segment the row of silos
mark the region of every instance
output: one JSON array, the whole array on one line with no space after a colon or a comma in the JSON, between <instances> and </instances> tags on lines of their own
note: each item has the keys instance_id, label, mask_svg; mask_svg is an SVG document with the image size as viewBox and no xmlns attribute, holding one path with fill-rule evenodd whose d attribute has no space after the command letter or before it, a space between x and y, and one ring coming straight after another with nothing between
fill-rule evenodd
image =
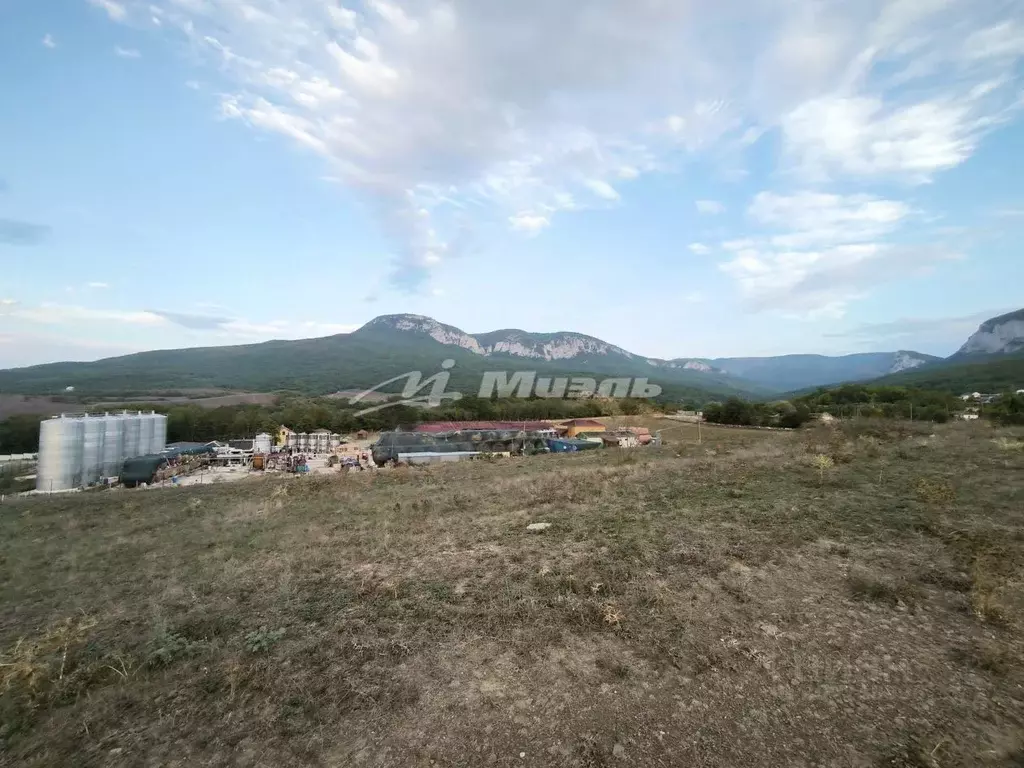
<instances>
[{"instance_id":1,"label":"row of silos","mask_svg":"<svg viewBox=\"0 0 1024 768\"><path fill-rule=\"evenodd\" d=\"M124 411L116 414L59 416L41 422L37 474L37 490L48 492L82 487L97 482L102 478L117 476L125 459L162 451L166 445L167 419L163 414Z\"/></svg>"}]
</instances>

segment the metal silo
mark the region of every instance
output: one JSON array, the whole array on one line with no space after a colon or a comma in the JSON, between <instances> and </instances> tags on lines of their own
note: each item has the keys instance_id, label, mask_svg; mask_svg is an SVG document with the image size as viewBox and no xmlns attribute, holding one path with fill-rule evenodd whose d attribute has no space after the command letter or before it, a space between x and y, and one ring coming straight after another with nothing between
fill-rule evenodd
<instances>
[{"instance_id":1,"label":"metal silo","mask_svg":"<svg viewBox=\"0 0 1024 768\"><path fill-rule=\"evenodd\" d=\"M101 475L103 463L103 453L106 424L103 416L87 416L82 417L81 484L86 485L97 482Z\"/></svg>"},{"instance_id":2,"label":"metal silo","mask_svg":"<svg viewBox=\"0 0 1024 768\"><path fill-rule=\"evenodd\" d=\"M154 414L155 418L154 427L154 436L150 451L152 453L157 453L163 451L166 446L167 438L167 432L168 420L166 415L158 414Z\"/></svg>"},{"instance_id":3,"label":"metal silo","mask_svg":"<svg viewBox=\"0 0 1024 768\"><path fill-rule=\"evenodd\" d=\"M123 444L122 459L134 458L141 455L140 448L141 425L138 413L130 413L125 411L123 417Z\"/></svg>"},{"instance_id":4,"label":"metal silo","mask_svg":"<svg viewBox=\"0 0 1024 768\"><path fill-rule=\"evenodd\" d=\"M154 413L140 413L138 417L139 425L139 442L138 455L144 455L152 452L152 447L154 436Z\"/></svg>"},{"instance_id":5,"label":"metal silo","mask_svg":"<svg viewBox=\"0 0 1024 768\"><path fill-rule=\"evenodd\" d=\"M83 419L79 417L67 417L63 415L40 422L40 441L39 460L37 470L37 489L44 492L66 490L78 487L82 484L82 457Z\"/></svg>"},{"instance_id":6,"label":"metal silo","mask_svg":"<svg viewBox=\"0 0 1024 768\"><path fill-rule=\"evenodd\" d=\"M123 426L124 416L116 414L108 414L103 417L105 434L104 439L102 458L102 476L107 477L112 477L119 474L123 463Z\"/></svg>"},{"instance_id":7,"label":"metal silo","mask_svg":"<svg viewBox=\"0 0 1024 768\"><path fill-rule=\"evenodd\" d=\"M37 490L48 492L54 490L64 490L65 486L60 474L62 464L61 453L61 440L63 435L59 421L55 419L41 420L37 472Z\"/></svg>"}]
</instances>

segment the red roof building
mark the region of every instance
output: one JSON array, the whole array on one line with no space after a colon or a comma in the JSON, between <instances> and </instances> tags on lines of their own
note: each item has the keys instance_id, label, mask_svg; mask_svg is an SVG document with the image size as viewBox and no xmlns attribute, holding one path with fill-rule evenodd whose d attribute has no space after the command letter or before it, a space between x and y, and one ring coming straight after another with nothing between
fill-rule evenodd
<instances>
[{"instance_id":1,"label":"red roof building","mask_svg":"<svg viewBox=\"0 0 1024 768\"><path fill-rule=\"evenodd\" d=\"M441 433L468 430L515 430L536 431L549 430L553 429L550 422L542 421L452 421L448 422L437 422L418 424L411 431L422 433Z\"/></svg>"}]
</instances>

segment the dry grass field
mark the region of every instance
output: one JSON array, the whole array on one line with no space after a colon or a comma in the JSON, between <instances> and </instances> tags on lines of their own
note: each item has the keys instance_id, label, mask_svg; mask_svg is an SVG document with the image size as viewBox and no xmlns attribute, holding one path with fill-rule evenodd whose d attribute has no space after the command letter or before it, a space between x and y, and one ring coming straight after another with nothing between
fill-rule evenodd
<instances>
[{"instance_id":1,"label":"dry grass field","mask_svg":"<svg viewBox=\"0 0 1024 768\"><path fill-rule=\"evenodd\" d=\"M784 433L707 429L701 446L683 429L659 450L618 450L181 489L87 493L7 503L0 512L0 764L23 766L900 766L1024 766L1024 433L973 425L859 425ZM553 524L543 533L526 532L534 521Z\"/></svg>"}]
</instances>

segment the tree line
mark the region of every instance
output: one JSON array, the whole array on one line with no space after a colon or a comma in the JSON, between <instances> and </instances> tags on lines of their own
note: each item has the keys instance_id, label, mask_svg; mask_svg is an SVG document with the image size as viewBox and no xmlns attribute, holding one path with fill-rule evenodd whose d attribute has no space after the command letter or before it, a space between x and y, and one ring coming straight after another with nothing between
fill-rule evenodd
<instances>
[{"instance_id":1,"label":"tree line","mask_svg":"<svg viewBox=\"0 0 1024 768\"><path fill-rule=\"evenodd\" d=\"M709 403L704 408L704 419L712 423L754 426L798 427L810 419L813 414L827 413L838 418L877 418L906 419L943 423L963 412L970 404L946 391L887 385L847 384L830 388L825 387L787 401L767 402L750 402L736 397L720 402ZM1024 395L1005 393L996 402L979 406L979 416L1000 424L1024 424Z\"/></svg>"}]
</instances>

